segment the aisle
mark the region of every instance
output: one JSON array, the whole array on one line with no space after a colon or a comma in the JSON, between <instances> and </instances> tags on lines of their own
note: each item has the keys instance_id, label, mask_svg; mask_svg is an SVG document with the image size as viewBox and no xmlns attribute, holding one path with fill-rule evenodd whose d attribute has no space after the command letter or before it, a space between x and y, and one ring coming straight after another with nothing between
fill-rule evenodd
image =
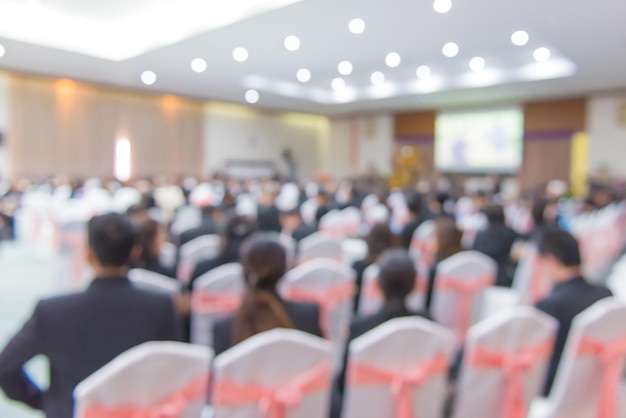
<instances>
[{"instance_id":1,"label":"aisle","mask_svg":"<svg viewBox=\"0 0 626 418\"><path fill-rule=\"evenodd\" d=\"M43 297L62 292L66 290L68 281L60 279L61 258L57 256L45 255L40 252L34 251L33 247L24 243L13 243L1 242L0 247L0 349L4 347L8 339L17 331L32 312L37 300ZM35 412L12 401L8 401L0 391L0 417L13 418L42 418L43 414ZM37 358L27 366L37 381L42 383L46 381L47 368L44 358Z\"/></svg>"}]
</instances>

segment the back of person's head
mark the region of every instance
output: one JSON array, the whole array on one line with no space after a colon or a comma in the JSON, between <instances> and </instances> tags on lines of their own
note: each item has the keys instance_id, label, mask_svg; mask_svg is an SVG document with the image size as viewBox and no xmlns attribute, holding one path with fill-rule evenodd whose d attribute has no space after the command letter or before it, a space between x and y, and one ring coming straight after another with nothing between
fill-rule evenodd
<instances>
[{"instance_id":1,"label":"back of person's head","mask_svg":"<svg viewBox=\"0 0 626 418\"><path fill-rule=\"evenodd\" d=\"M421 195L416 192L411 192L407 197L407 205L410 212L416 216L421 215L423 208L423 204Z\"/></svg>"},{"instance_id":2,"label":"back of person's head","mask_svg":"<svg viewBox=\"0 0 626 418\"><path fill-rule=\"evenodd\" d=\"M567 232L555 226L544 229L539 235L537 245L538 251L543 257L550 256L554 258L558 263L564 267L579 267L581 263L581 259L578 242L574 236Z\"/></svg>"},{"instance_id":3,"label":"back of person's head","mask_svg":"<svg viewBox=\"0 0 626 418\"><path fill-rule=\"evenodd\" d=\"M244 216L237 215L231 217L227 222L224 232L224 237L226 242L228 243L236 241L236 242L240 242L246 239L254 233L257 229L257 225L253 220L248 217Z\"/></svg>"},{"instance_id":4,"label":"back of person's head","mask_svg":"<svg viewBox=\"0 0 626 418\"><path fill-rule=\"evenodd\" d=\"M462 251L462 246L461 242L462 238L462 232L458 229L454 218L450 216L441 216L435 220L435 234L437 246L437 250L436 255L439 260L443 260L453 255Z\"/></svg>"},{"instance_id":5,"label":"back of person's head","mask_svg":"<svg viewBox=\"0 0 626 418\"><path fill-rule=\"evenodd\" d=\"M233 328L233 344L240 342L255 334L276 328L293 328L294 326L283 303L277 295L276 288L279 281L285 274L287 267L287 259L286 252L279 240L277 234L267 233L258 233L249 238L242 246L240 260L243 267L244 275L247 287L240 307L236 313Z\"/></svg>"},{"instance_id":6,"label":"back of person's head","mask_svg":"<svg viewBox=\"0 0 626 418\"><path fill-rule=\"evenodd\" d=\"M88 242L90 250L98 264L103 267L123 267L128 265L129 261L137 240L137 233L136 229L128 217L120 214L113 213L94 217L88 223Z\"/></svg>"},{"instance_id":7,"label":"back of person's head","mask_svg":"<svg viewBox=\"0 0 626 418\"><path fill-rule=\"evenodd\" d=\"M503 207L500 205L491 205L486 207L483 211L488 221L489 225L505 225L505 215Z\"/></svg>"},{"instance_id":8,"label":"back of person's head","mask_svg":"<svg viewBox=\"0 0 626 418\"><path fill-rule=\"evenodd\" d=\"M397 249L392 249L384 252L378 261L379 269L379 286L384 296L386 301L402 301L412 292L415 283L416 271L413 260L409 256L405 250Z\"/></svg>"},{"instance_id":9,"label":"back of person's head","mask_svg":"<svg viewBox=\"0 0 626 418\"><path fill-rule=\"evenodd\" d=\"M368 249L367 259L370 263L374 263L384 251L394 246L393 235L389 227L386 223L377 223L374 224L365 238Z\"/></svg>"},{"instance_id":10,"label":"back of person's head","mask_svg":"<svg viewBox=\"0 0 626 418\"><path fill-rule=\"evenodd\" d=\"M159 253L157 248L160 230L160 226L158 222L151 218L136 221L137 239L137 244L140 246L141 250L138 261L140 263L144 263L149 264L154 263L158 263L159 259Z\"/></svg>"}]
</instances>

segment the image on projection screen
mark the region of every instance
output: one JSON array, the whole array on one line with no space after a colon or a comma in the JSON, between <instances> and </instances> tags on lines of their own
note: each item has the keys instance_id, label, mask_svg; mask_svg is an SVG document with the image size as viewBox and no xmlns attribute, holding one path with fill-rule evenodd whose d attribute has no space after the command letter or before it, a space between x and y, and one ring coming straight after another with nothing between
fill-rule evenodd
<instances>
[{"instance_id":1,"label":"image on projection screen","mask_svg":"<svg viewBox=\"0 0 626 418\"><path fill-rule=\"evenodd\" d=\"M522 164L523 152L523 112L518 109L502 109L496 110L466 113L442 113L437 116L436 123L435 146L435 162L437 169L443 172L467 172L471 173L490 172L511 173L517 171Z\"/></svg>"}]
</instances>

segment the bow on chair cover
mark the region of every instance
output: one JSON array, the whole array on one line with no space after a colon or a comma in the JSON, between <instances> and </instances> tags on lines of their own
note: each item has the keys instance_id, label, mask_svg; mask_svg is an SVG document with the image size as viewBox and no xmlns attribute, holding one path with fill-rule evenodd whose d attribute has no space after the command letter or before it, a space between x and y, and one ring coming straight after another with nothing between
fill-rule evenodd
<instances>
[{"instance_id":1,"label":"bow on chair cover","mask_svg":"<svg viewBox=\"0 0 626 418\"><path fill-rule=\"evenodd\" d=\"M418 388L434 375L444 374L448 372L448 359L446 355L442 353L437 355L432 359L412 366L401 371L396 371L388 370L352 361L349 363L348 380L352 386L364 386L385 384L389 384L393 399L393 403L395 407L393 418L413 418L416 410L413 404L412 391Z\"/></svg>"},{"instance_id":2,"label":"bow on chair cover","mask_svg":"<svg viewBox=\"0 0 626 418\"><path fill-rule=\"evenodd\" d=\"M319 392L329 387L331 378L331 370L329 365L321 364L293 379L283 386L278 388L270 388L254 383L241 383L229 380L218 381L215 386L213 402L215 406L240 406L252 404L258 404L260 414L265 418L286 418L288 411L298 406L306 395Z\"/></svg>"},{"instance_id":3,"label":"bow on chair cover","mask_svg":"<svg viewBox=\"0 0 626 418\"><path fill-rule=\"evenodd\" d=\"M347 282L333 286L320 291L315 291L306 289L293 285L288 285L285 289L285 295L287 299L298 302L314 302L320 306L320 326L325 336L329 337L330 321L330 313L341 303L352 298L355 290L354 282Z\"/></svg>"},{"instance_id":4,"label":"bow on chair cover","mask_svg":"<svg viewBox=\"0 0 626 418\"><path fill-rule=\"evenodd\" d=\"M535 367L537 363L547 358L551 355L553 348L553 340L551 339L531 348L526 348L514 353L507 353L488 349L481 347L474 348L469 357L468 366L479 369L492 368L502 368L504 371L504 396L503 403L504 405L503 418L525 418L527 415L524 388L524 374L530 372Z\"/></svg>"},{"instance_id":5,"label":"bow on chair cover","mask_svg":"<svg viewBox=\"0 0 626 418\"><path fill-rule=\"evenodd\" d=\"M207 396L209 376L208 373L203 373L195 378L186 386L153 405L147 406L130 405L107 406L96 404L87 407L85 414L85 418L181 418L189 404L195 402L204 402Z\"/></svg>"},{"instance_id":6,"label":"bow on chair cover","mask_svg":"<svg viewBox=\"0 0 626 418\"><path fill-rule=\"evenodd\" d=\"M194 312L205 313L230 313L238 309L241 303L241 296L239 295L225 294L227 293L221 294L199 290L195 290L192 295L192 309Z\"/></svg>"}]
</instances>

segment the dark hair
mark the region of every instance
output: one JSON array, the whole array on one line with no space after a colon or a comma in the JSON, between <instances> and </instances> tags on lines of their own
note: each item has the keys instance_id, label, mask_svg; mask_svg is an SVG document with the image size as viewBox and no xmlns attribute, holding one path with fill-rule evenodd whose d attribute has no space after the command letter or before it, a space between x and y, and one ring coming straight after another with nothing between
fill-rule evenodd
<instances>
[{"instance_id":1,"label":"dark hair","mask_svg":"<svg viewBox=\"0 0 626 418\"><path fill-rule=\"evenodd\" d=\"M255 334L276 328L295 328L288 314L284 305L276 293L276 286L286 272L287 258L285 249L280 243L276 234L268 233L260 233L252 236L243 244L240 259L243 269L247 288L244 294L241 305L235 315L235 320L233 324L233 344L237 344Z\"/></svg>"},{"instance_id":2,"label":"dark hair","mask_svg":"<svg viewBox=\"0 0 626 418\"><path fill-rule=\"evenodd\" d=\"M138 265L147 265L159 263L159 255L155 250L154 246L159 231L160 225L156 220L149 218L150 219L145 219L137 223L137 243L141 248L141 252L137 261Z\"/></svg>"},{"instance_id":3,"label":"dark hair","mask_svg":"<svg viewBox=\"0 0 626 418\"><path fill-rule=\"evenodd\" d=\"M458 229L454 218L450 216L441 216L435 220L435 225L437 245L437 257L439 260L443 260L462 251L462 246L461 242L462 238L462 232Z\"/></svg>"},{"instance_id":4,"label":"dark hair","mask_svg":"<svg viewBox=\"0 0 626 418\"><path fill-rule=\"evenodd\" d=\"M498 205L491 205L486 207L483 211L488 221L489 225L505 225L505 214L502 206Z\"/></svg>"},{"instance_id":5,"label":"dark hair","mask_svg":"<svg viewBox=\"0 0 626 418\"><path fill-rule=\"evenodd\" d=\"M378 223L373 226L365 238L366 243L368 248L368 252L366 260L371 263L375 263L382 253L393 246L393 235L386 223Z\"/></svg>"},{"instance_id":6,"label":"dark hair","mask_svg":"<svg viewBox=\"0 0 626 418\"><path fill-rule=\"evenodd\" d=\"M547 205L547 200L539 197L535 197L532 201L531 208L531 213L535 226L539 226L543 225L545 221L544 217L544 213Z\"/></svg>"},{"instance_id":7,"label":"dark hair","mask_svg":"<svg viewBox=\"0 0 626 418\"><path fill-rule=\"evenodd\" d=\"M395 249L385 251L380 258L378 263L380 268L379 277L379 286L384 296L386 301L397 300L404 300L410 294L414 287L416 274L416 270L413 262L405 250Z\"/></svg>"},{"instance_id":8,"label":"dark hair","mask_svg":"<svg viewBox=\"0 0 626 418\"><path fill-rule=\"evenodd\" d=\"M541 255L553 255L563 266L570 267L576 267L581 265L581 257L578 243L575 237L569 233L557 227L546 227L538 237L538 250Z\"/></svg>"},{"instance_id":9,"label":"dark hair","mask_svg":"<svg viewBox=\"0 0 626 418\"><path fill-rule=\"evenodd\" d=\"M124 215L113 213L94 217L88 223L88 241L90 249L92 250L99 264L105 267L122 267L128 264L134 246L137 240L137 233L135 228L130 219Z\"/></svg>"},{"instance_id":10,"label":"dark hair","mask_svg":"<svg viewBox=\"0 0 626 418\"><path fill-rule=\"evenodd\" d=\"M407 197L407 204L409 211L415 215L419 216L422 212L423 206L422 196L415 192L411 192Z\"/></svg>"},{"instance_id":11,"label":"dark hair","mask_svg":"<svg viewBox=\"0 0 626 418\"><path fill-rule=\"evenodd\" d=\"M245 216L241 216L237 215L230 218L227 222L224 232L224 237L227 242L236 241L243 241L254 233L257 229L256 223L252 220Z\"/></svg>"}]
</instances>

